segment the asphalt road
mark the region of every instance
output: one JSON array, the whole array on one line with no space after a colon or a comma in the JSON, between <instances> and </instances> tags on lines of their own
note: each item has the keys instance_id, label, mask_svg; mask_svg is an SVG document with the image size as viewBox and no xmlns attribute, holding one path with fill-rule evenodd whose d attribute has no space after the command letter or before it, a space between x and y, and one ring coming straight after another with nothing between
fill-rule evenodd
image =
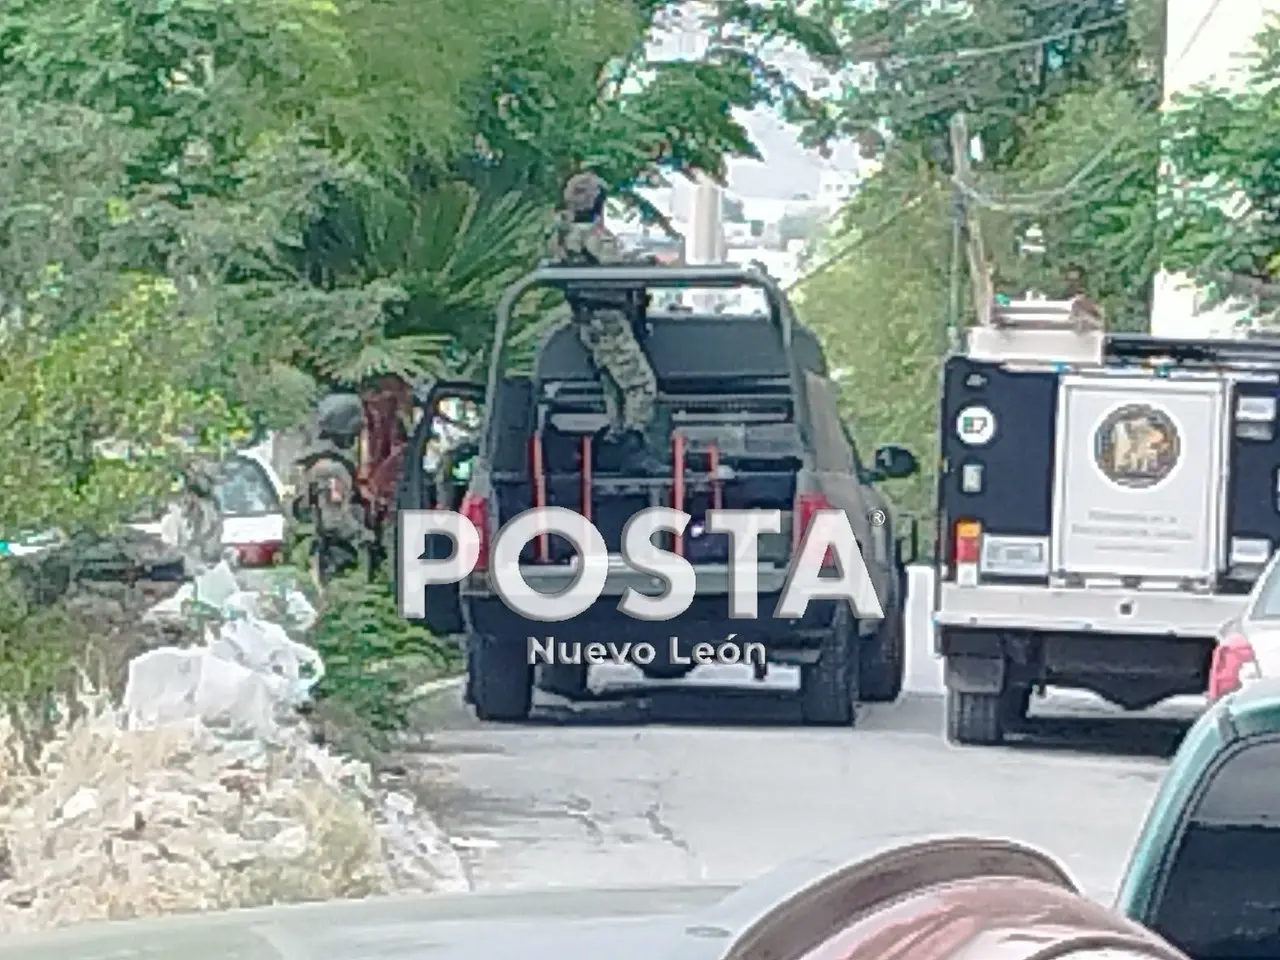
<instances>
[{"instance_id":1,"label":"asphalt road","mask_svg":"<svg viewBox=\"0 0 1280 960\"><path fill-rule=\"evenodd\" d=\"M602 668L592 677L597 700L576 706L541 693L533 723L517 727L478 724L452 690L433 706L435 733L422 760L438 770L440 823L455 841L475 889L704 881L738 883L834 843L851 850L937 833L1004 835L1032 843L1057 855L1094 896L1109 897L1165 762L1199 705L1179 702L1143 715L1126 715L1083 695L1054 694L1034 704L1031 734L1003 748L955 748L943 742L940 667L932 657L924 574L915 577L906 695L894 705L864 707L856 731L800 727L794 671L778 669L762 684L738 668L719 668L687 681L650 685L623 668Z\"/></svg>"}]
</instances>

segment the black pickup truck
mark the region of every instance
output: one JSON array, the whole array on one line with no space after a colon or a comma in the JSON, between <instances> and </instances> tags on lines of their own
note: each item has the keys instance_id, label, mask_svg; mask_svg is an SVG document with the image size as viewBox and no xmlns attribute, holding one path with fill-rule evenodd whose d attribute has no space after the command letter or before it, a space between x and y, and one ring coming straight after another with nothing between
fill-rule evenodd
<instances>
[{"instance_id":1,"label":"black pickup truck","mask_svg":"<svg viewBox=\"0 0 1280 960\"><path fill-rule=\"evenodd\" d=\"M437 383L430 392L407 460L400 507L448 506L468 516L487 542L504 524L532 507L562 506L584 515L600 530L611 552L619 551L623 527L639 511L658 505L685 510L695 519L683 537L665 548L684 555L697 572L697 593L686 612L673 621L644 622L618 612L618 601L629 586L652 596L663 586L617 559L597 603L571 621L550 624L527 621L506 605L492 586L487 553L459 585L426 587L427 626L438 634L467 634L470 700L482 720L516 721L529 716L536 677L529 656L530 638L553 632L557 642L624 641L669 650L672 635L682 647L704 642L764 645L768 659L754 671L762 679L770 663L799 665L804 720L814 724L853 725L858 701L890 701L902 690L905 565L915 558L915 522L899 524L877 483L916 471L914 456L897 445L877 449L873 465L864 465L837 413L837 393L817 338L796 323L783 294L764 273L733 267L650 267L542 268L516 284L500 304L497 341L488 383ZM502 342L516 300L538 287L629 294L631 303L655 302L661 288L760 288L770 306L766 316L691 311L652 316L641 307L633 319L658 378L660 417L670 434L672 473L658 478L620 475L597 438L606 424L600 379L570 323L551 330L538 351L532 377L504 376ZM884 620L858 621L846 601L814 601L799 620L770 616L785 586L792 551L815 510L842 509L849 518L885 614ZM717 509L778 509L785 518L781 534L760 536L758 565L759 619L731 619L728 538L702 533L698 518ZM465 489L429 483L419 452L442 432L435 412L462 401L484 410ZM557 594L575 581L574 549L565 540L550 536L533 539L519 559L522 577L536 591ZM587 694L586 663L543 668L539 685L571 697ZM641 666L650 678L679 678L694 669L682 655ZM454 544L443 537L428 539L425 557L448 558Z\"/></svg>"}]
</instances>

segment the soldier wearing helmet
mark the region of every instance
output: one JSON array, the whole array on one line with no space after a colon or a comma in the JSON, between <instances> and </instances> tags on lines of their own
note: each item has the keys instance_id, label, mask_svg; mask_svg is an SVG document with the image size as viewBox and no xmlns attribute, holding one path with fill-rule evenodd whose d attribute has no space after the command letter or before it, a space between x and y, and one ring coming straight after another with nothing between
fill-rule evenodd
<instances>
[{"instance_id":1,"label":"soldier wearing helmet","mask_svg":"<svg viewBox=\"0 0 1280 960\"><path fill-rule=\"evenodd\" d=\"M357 394L333 394L321 400L314 416L312 441L297 462L301 469L300 492L293 505L294 520L312 527L311 557L312 573L318 584L323 584L333 577L361 565L369 558L374 538L367 522L367 511L356 485L356 445L363 426L363 405Z\"/></svg>"},{"instance_id":2,"label":"soldier wearing helmet","mask_svg":"<svg viewBox=\"0 0 1280 960\"><path fill-rule=\"evenodd\" d=\"M666 471L650 451L649 434L654 418L657 389L656 376L636 337L634 329L623 304L615 304L602 298L598 301L572 303L574 316L582 342L600 374L610 425L607 438L621 445L624 454L623 471L655 475ZM605 265L636 261L625 254L603 222L606 193L603 182L593 173L579 173L566 182L563 198L565 205L547 243L550 262L563 265Z\"/></svg>"}]
</instances>

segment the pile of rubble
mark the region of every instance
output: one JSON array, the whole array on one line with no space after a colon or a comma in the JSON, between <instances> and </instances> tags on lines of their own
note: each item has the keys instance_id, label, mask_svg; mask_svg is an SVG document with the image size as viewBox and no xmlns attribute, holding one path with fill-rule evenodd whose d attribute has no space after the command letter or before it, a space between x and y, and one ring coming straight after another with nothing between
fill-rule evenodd
<instances>
[{"instance_id":1,"label":"pile of rubble","mask_svg":"<svg viewBox=\"0 0 1280 960\"><path fill-rule=\"evenodd\" d=\"M284 596L274 606L239 590L229 569L214 570L153 611L150 619L191 617L193 605L219 611L204 627L204 645L192 648L158 648L134 657L122 707L94 697L44 750L34 771L0 753L0 933L35 930L79 922L295 901L355 897L400 890L465 890L459 858L409 794L379 786L367 765L341 758L314 744L295 709L324 670L312 651L290 638L284 625L264 619L264 605L305 617L309 610L301 596ZM0 721L0 747L12 732Z\"/></svg>"}]
</instances>

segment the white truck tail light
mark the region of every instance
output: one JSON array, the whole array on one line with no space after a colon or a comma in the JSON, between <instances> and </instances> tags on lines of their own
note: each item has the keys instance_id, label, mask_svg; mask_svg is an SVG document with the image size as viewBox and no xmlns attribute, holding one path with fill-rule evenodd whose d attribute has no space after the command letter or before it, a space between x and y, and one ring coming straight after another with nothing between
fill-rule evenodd
<instances>
[{"instance_id":1,"label":"white truck tail light","mask_svg":"<svg viewBox=\"0 0 1280 960\"><path fill-rule=\"evenodd\" d=\"M984 470L983 465L978 463L970 463L963 466L961 472L961 491L967 494L977 494L983 491Z\"/></svg>"},{"instance_id":2,"label":"white truck tail light","mask_svg":"<svg viewBox=\"0 0 1280 960\"><path fill-rule=\"evenodd\" d=\"M1209 674L1207 696L1210 701L1215 701L1241 688L1247 683L1261 678L1261 672L1252 646L1246 637L1238 633L1232 633L1220 640L1213 653Z\"/></svg>"},{"instance_id":3,"label":"white truck tail light","mask_svg":"<svg viewBox=\"0 0 1280 960\"><path fill-rule=\"evenodd\" d=\"M1241 566L1264 566L1270 558L1271 552L1270 540L1233 537L1230 542L1229 563L1232 567Z\"/></svg>"},{"instance_id":4,"label":"white truck tail light","mask_svg":"<svg viewBox=\"0 0 1280 960\"><path fill-rule=\"evenodd\" d=\"M976 586L978 582L978 574L981 551L982 529L981 524L973 521L963 520L956 523L954 529L954 556L957 583L962 586Z\"/></svg>"}]
</instances>

